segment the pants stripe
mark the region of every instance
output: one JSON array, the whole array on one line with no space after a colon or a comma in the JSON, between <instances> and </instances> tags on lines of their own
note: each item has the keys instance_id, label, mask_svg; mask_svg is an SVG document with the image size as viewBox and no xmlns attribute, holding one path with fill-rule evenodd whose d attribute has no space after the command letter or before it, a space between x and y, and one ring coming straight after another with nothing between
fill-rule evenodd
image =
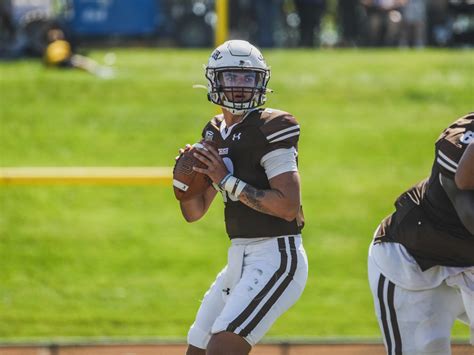
<instances>
[{"instance_id":1,"label":"pants stripe","mask_svg":"<svg viewBox=\"0 0 474 355\"><path fill-rule=\"evenodd\" d=\"M240 315L235 318L228 326L226 330L230 332L234 332L236 328L240 326L251 314L280 278L281 278L287 267L288 260L288 256L286 248L285 238L277 238L278 248L281 255L281 259L279 268L270 279L264 287L258 294L249 304Z\"/></svg>"},{"instance_id":2,"label":"pants stripe","mask_svg":"<svg viewBox=\"0 0 474 355\"><path fill-rule=\"evenodd\" d=\"M387 301L390 313L391 323L393 333L394 337L395 347L394 346L395 355L402 355L402 343L396 315L394 304L394 294L395 286L392 282L388 281L388 288Z\"/></svg>"},{"instance_id":3,"label":"pants stripe","mask_svg":"<svg viewBox=\"0 0 474 355\"><path fill-rule=\"evenodd\" d=\"M243 337L247 336L259 323L265 316L271 308L274 305L293 279L297 266L297 254L294 237L290 237L289 241L291 256L291 262L290 269L286 277L276 290L267 301L265 304L250 322L243 328L239 334Z\"/></svg>"},{"instance_id":4,"label":"pants stripe","mask_svg":"<svg viewBox=\"0 0 474 355\"><path fill-rule=\"evenodd\" d=\"M378 285L378 296L381 314L381 318L382 322L384 336L386 341L387 349L387 354L391 355L392 353L392 346L390 334L387 321L386 311L383 299L383 293L384 289L385 279L384 275L380 274Z\"/></svg>"}]
</instances>

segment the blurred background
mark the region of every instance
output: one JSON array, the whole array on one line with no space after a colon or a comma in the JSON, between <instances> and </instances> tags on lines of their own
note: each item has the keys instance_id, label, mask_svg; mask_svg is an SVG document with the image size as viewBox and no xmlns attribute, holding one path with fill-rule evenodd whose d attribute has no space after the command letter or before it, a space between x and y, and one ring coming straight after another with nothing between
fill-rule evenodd
<instances>
[{"instance_id":1,"label":"blurred background","mask_svg":"<svg viewBox=\"0 0 474 355\"><path fill-rule=\"evenodd\" d=\"M464 0L255 0L0 0L0 355L95 354L90 348L66 349L64 344L123 343L183 344L204 293L225 264L229 241L225 234L222 203L218 197L203 220L188 225L181 216L170 183L170 172L179 147L199 140L202 128L219 109L207 101L205 90L193 90L192 84L206 84L202 67L206 63L213 47L227 39L247 39L260 47L272 70L268 105L294 113L301 126L299 158L306 223L303 235L310 266L307 288L298 303L278 320L263 342L281 344L278 348L254 354L294 354L288 344L376 344L374 349L334 348L332 354L383 354L367 279L366 262L368 246L379 220L393 211L393 203L399 194L429 174L434 157L434 143L441 131L457 118L474 109L474 1ZM456 321L453 331L455 346L452 354L468 354L469 327ZM108 349L107 354L183 354L183 350L140 350L135 348ZM164 175L128 175L129 168L163 168ZM105 179L97 177L103 167L111 167ZM25 344L43 344L30 353ZM15 352L5 352L10 344L18 345ZM24 175L7 175L13 170Z\"/></svg>"},{"instance_id":2,"label":"blurred background","mask_svg":"<svg viewBox=\"0 0 474 355\"><path fill-rule=\"evenodd\" d=\"M264 48L313 47L461 47L472 46L474 42L474 2L469 0L262 0L230 0L228 6L228 22L229 38L244 39ZM214 32L217 20L215 0L136 0L0 0L0 56L4 58L16 58L24 56L41 56L48 43L47 31L53 28L60 28L73 47L97 45L103 46L142 45L154 47L211 47L214 43Z\"/></svg>"}]
</instances>

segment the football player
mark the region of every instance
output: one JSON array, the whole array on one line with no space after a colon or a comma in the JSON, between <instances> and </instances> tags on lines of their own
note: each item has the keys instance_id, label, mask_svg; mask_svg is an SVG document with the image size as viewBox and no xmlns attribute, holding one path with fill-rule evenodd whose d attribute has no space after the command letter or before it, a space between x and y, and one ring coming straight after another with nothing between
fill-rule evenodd
<instances>
[{"instance_id":1,"label":"football player","mask_svg":"<svg viewBox=\"0 0 474 355\"><path fill-rule=\"evenodd\" d=\"M435 144L435 157L430 176L401 195L395 203L396 211L382 221L377 230L369 250L368 265L370 287L373 295L376 314L388 354L450 354L450 333L455 320L459 319L470 326L471 341L474 345L474 147L474 112L459 119L443 131Z\"/></svg>"},{"instance_id":2,"label":"football player","mask_svg":"<svg viewBox=\"0 0 474 355\"><path fill-rule=\"evenodd\" d=\"M458 188L463 189L474 189L474 140L469 145L464 154L459 164L455 177L455 181Z\"/></svg>"},{"instance_id":3,"label":"football player","mask_svg":"<svg viewBox=\"0 0 474 355\"><path fill-rule=\"evenodd\" d=\"M225 220L226 230L231 242L228 252L228 262L205 295L194 322L188 333L188 355L203 354L218 354L235 355L248 354L253 346L260 340L280 315L292 306L302 294L307 278L307 260L302 243L301 232L304 223L300 194L300 179L297 166L297 144L301 127L292 115L281 110L258 108L265 103L270 70L259 50L246 41L234 40L224 43L212 52L205 70L205 75L208 81L208 100L222 107L222 113L211 119L204 128L202 134L204 141L213 141L217 147L204 143L204 149L199 149L195 156L208 168L194 168L197 172L205 174L214 182L203 194L190 200L179 202L184 219L190 222L198 220L205 214L217 193L221 193L225 204Z\"/></svg>"}]
</instances>

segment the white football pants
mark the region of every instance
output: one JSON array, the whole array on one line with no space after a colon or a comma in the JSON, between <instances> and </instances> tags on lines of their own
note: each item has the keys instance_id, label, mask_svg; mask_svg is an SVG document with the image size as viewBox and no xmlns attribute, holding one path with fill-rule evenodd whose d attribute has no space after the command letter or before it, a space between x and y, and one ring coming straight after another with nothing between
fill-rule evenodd
<instances>
[{"instance_id":1,"label":"white football pants","mask_svg":"<svg viewBox=\"0 0 474 355\"><path fill-rule=\"evenodd\" d=\"M215 281L205 295L194 322L188 333L188 343L198 348L205 349L212 335L224 331L232 332L241 336L253 347L264 335L280 315L292 306L299 298L306 284L308 269L307 260L300 235L253 240L249 239L232 239L232 245L229 249L229 258L227 266L219 273Z\"/></svg>"},{"instance_id":2,"label":"white football pants","mask_svg":"<svg viewBox=\"0 0 474 355\"><path fill-rule=\"evenodd\" d=\"M368 264L369 281L374 301L375 311L384 340L388 355L397 354L418 354L447 355L451 354L450 345L451 330L456 318L470 325L471 343L474 344L474 275L470 272L461 273L458 275L449 277L437 287L424 290L410 290L397 286L383 274L369 255Z\"/></svg>"}]
</instances>

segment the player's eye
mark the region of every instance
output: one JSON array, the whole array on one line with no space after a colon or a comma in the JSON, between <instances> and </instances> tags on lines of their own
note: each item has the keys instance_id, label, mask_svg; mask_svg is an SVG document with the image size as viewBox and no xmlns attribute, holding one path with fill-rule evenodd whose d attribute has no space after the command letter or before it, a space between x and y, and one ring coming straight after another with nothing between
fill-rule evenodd
<instances>
[{"instance_id":1,"label":"player's eye","mask_svg":"<svg viewBox=\"0 0 474 355\"><path fill-rule=\"evenodd\" d=\"M224 80L227 81L232 82L236 80L236 75L231 73L225 73L224 76Z\"/></svg>"}]
</instances>

